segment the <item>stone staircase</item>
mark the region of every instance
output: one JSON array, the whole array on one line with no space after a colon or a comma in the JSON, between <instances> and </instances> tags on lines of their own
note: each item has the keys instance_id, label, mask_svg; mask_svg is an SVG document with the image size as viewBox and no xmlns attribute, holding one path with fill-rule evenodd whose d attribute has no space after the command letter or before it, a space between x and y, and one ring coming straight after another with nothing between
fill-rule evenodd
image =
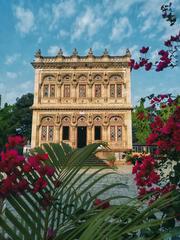
<instances>
[{"instance_id":1,"label":"stone staircase","mask_svg":"<svg viewBox=\"0 0 180 240\"><path fill-rule=\"evenodd\" d=\"M108 165L105 160L103 160L94 155L90 157L90 158L85 161L85 165L88 166L108 166Z\"/></svg>"}]
</instances>

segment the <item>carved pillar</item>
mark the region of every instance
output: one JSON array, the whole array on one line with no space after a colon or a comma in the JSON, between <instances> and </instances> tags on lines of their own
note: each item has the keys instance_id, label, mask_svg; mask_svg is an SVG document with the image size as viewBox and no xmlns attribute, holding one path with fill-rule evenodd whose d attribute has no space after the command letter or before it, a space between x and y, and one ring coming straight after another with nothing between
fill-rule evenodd
<instances>
[{"instance_id":1,"label":"carved pillar","mask_svg":"<svg viewBox=\"0 0 180 240\"><path fill-rule=\"evenodd\" d=\"M127 137L128 139L127 132L127 126L126 125L122 125L122 147L127 148Z\"/></svg>"},{"instance_id":2,"label":"carved pillar","mask_svg":"<svg viewBox=\"0 0 180 240\"><path fill-rule=\"evenodd\" d=\"M76 94L76 85L72 85L72 92L71 90L72 96L71 96L73 100L73 102L76 102L77 97Z\"/></svg>"},{"instance_id":3,"label":"carved pillar","mask_svg":"<svg viewBox=\"0 0 180 240\"><path fill-rule=\"evenodd\" d=\"M89 144L93 143L92 134L92 127L94 126L90 125L88 126L87 127L87 144Z\"/></svg>"},{"instance_id":4,"label":"carved pillar","mask_svg":"<svg viewBox=\"0 0 180 240\"><path fill-rule=\"evenodd\" d=\"M36 139L35 143L36 141L35 146L39 146L41 141L40 130L40 125L37 125L36 128Z\"/></svg>"},{"instance_id":5,"label":"carved pillar","mask_svg":"<svg viewBox=\"0 0 180 240\"><path fill-rule=\"evenodd\" d=\"M57 98L60 103L61 101L61 92L62 84L58 84L57 87Z\"/></svg>"},{"instance_id":6,"label":"carved pillar","mask_svg":"<svg viewBox=\"0 0 180 240\"><path fill-rule=\"evenodd\" d=\"M60 133L59 135L60 130L60 126L55 126L55 141L56 143L60 143Z\"/></svg>"},{"instance_id":7,"label":"carved pillar","mask_svg":"<svg viewBox=\"0 0 180 240\"><path fill-rule=\"evenodd\" d=\"M62 125L60 125L59 128L59 143L63 142L62 141Z\"/></svg>"},{"instance_id":8,"label":"carved pillar","mask_svg":"<svg viewBox=\"0 0 180 240\"><path fill-rule=\"evenodd\" d=\"M103 84L104 86L104 95L103 93L104 97L104 101L107 102L108 100L108 91L107 93L108 85L107 84Z\"/></svg>"},{"instance_id":9,"label":"carved pillar","mask_svg":"<svg viewBox=\"0 0 180 240\"><path fill-rule=\"evenodd\" d=\"M71 146L74 148L78 147L76 145L77 140L76 142L76 140L77 136L76 138L76 128L78 128L74 125L71 125L71 138L70 136L71 142Z\"/></svg>"},{"instance_id":10,"label":"carved pillar","mask_svg":"<svg viewBox=\"0 0 180 240\"><path fill-rule=\"evenodd\" d=\"M71 96L73 100L73 102L76 102L77 100L77 82L76 75L74 72L72 81L71 85L73 89L72 90L72 96Z\"/></svg>"},{"instance_id":11,"label":"carved pillar","mask_svg":"<svg viewBox=\"0 0 180 240\"><path fill-rule=\"evenodd\" d=\"M37 110L33 110L32 124L31 139L31 148L35 148L33 147L38 146L39 142L39 135L37 123L39 122L38 118L38 114Z\"/></svg>"},{"instance_id":12,"label":"carved pillar","mask_svg":"<svg viewBox=\"0 0 180 240\"><path fill-rule=\"evenodd\" d=\"M102 139L102 141L107 142L108 142L108 125L103 125Z\"/></svg>"}]
</instances>

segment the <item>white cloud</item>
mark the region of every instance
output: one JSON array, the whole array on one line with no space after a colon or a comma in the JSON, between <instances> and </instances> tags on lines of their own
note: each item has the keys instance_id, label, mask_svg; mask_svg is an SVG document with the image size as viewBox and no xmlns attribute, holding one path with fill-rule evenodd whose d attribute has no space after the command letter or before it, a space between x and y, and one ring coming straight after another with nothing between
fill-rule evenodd
<instances>
[{"instance_id":1,"label":"white cloud","mask_svg":"<svg viewBox=\"0 0 180 240\"><path fill-rule=\"evenodd\" d=\"M33 81L28 81L21 83L19 86L20 89L24 91L30 91L31 90L32 92L33 88Z\"/></svg>"},{"instance_id":2,"label":"white cloud","mask_svg":"<svg viewBox=\"0 0 180 240\"><path fill-rule=\"evenodd\" d=\"M65 37L69 36L69 32L68 32L64 30L60 30L58 36L58 38L67 38Z\"/></svg>"},{"instance_id":3,"label":"white cloud","mask_svg":"<svg viewBox=\"0 0 180 240\"><path fill-rule=\"evenodd\" d=\"M5 58L5 64L9 65L14 63L21 55L16 53L16 54L11 55L7 55Z\"/></svg>"},{"instance_id":4,"label":"white cloud","mask_svg":"<svg viewBox=\"0 0 180 240\"><path fill-rule=\"evenodd\" d=\"M50 46L48 50L48 54L53 56L57 55L57 54L59 50L59 46L53 45L54 46Z\"/></svg>"},{"instance_id":5,"label":"white cloud","mask_svg":"<svg viewBox=\"0 0 180 240\"><path fill-rule=\"evenodd\" d=\"M41 43L43 38L42 37L41 35L40 37L38 37L37 43L40 44Z\"/></svg>"},{"instance_id":6,"label":"white cloud","mask_svg":"<svg viewBox=\"0 0 180 240\"><path fill-rule=\"evenodd\" d=\"M126 13L134 4L139 3L144 1L142 0L128 0L124 1L120 0L113 0L113 3L112 0L104 0L103 3L105 10L105 14L107 15L111 15L115 13L115 12Z\"/></svg>"},{"instance_id":7,"label":"white cloud","mask_svg":"<svg viewBox=\"0 0 180 240\"><path fill-rule=\"evenodd\" d=\"M21 32L19 33L25 34L30 33L28 32L33 31L35 26L34 25L35 20L34 17L33 13L30 9L26 9L22 7L18 6L16 6L15 9L14 15L15 15L18 21L17 20L16 29Z\"/></svg>"},{"instance_id":8,"label":"white cloud","mask_svg":"<svg viewBox=\"0 0 180 240\"><path fill-rule=\"evenodd\" d=\"M99 17L94 10L90 8L87 8L83 15L79 16L76 18L74 26L74 30L72 34L72 40L77 39L79 39L84 33L84 36L91 37L98 31L100 27L102 27L105 23L105 19L104 21L100 14Z\"/></svg>"},{"instance_id":9,"label":"white cloud","mask_svg":"<svg viewBox=\"0 0 180 240\"><path fill-rule=\"evenodd\" d=\"M27 93L28 92L33 92L33 81L29 81L25 82L18 84L12 86L12 85L7 88L7 85L4 83L0 83L0 90L2 97L2 107L5 102L6 102L11 104L15 102L17 97L21 97L22 95Z\"/></svg>"},{"instance_id":10,"label":"white cloud","mask_svg":"<svg viewBox=\"0 0 180 240\"><path fill-rule=\"evenodd\" d=\"M13 72L6 72L6 76L11 79L13 79L17 78L17 73Z\"/></svg>"},{"instance_id":11,"label":"white cloud","mask_svg":"<svg viewBox=\"0 0 180 240\"><path fill-rule=\"evenodd\" d=\"M158 54L159 50L157 49L153 51L150 53L150 58L152 62L154 62L158 60L159 59L159 55Z\"/></svg>"},{"instance_id":12,"label":"white cloud","mask_svg":"<svg viewBox=\"0 0 180 240\"><path fill-rule=\"evenodd\" d=\"M123 17L118 19L115 19L114 24L112 29L112 33L110 37L110 40L117 40L121 41L125 38L131 36L132 32L133 32L132 27L127 17Z\"/></svg>"},{"instance_id":13,"label":"white cloud","mask_svg":"<svg viewBox=\"0 0 180 240\"><path fill-rule=\"evenodd\" d=\"M130 52L131 52L132 58L137 59L140 57L140 54L138 45L133 45L133 46L129 48Z\"/></svg>"},{"instance_id":14,"label":"white cloud","mask_svg":"<svg viewBox=\"0 0 180 240\"><path fill-rule=\"evenodd\" d=\"M74 0L69 0L63 1L63 0L61 1L57 4L53 4L52 7L52 22L50 26L50 30L54 28L57 28L58 24L57 26L58 21L62 18L71 17L75 12L76 4Z\"/></svg>"},{"instance_id":15,"label":"white cloud","mask_svg":"<svg viewBox=\"0 0 180 240\"><path fill-rule=\"evenodd\" d=\"M163 1L161 0L152 1L154 0L148 0L150 1L145 1L144 4L141 5L140 12L138 16L138 17L142 19L141 21L142 23L140 28L140 32L145 32L149 31L153 29L153 33L151 32L148 37L150 38L154 38L157 37L157 34L161 34L161 38L158 39L163 40L164 40L169 38L170 36L174 34L174 35L178 33L179 29L179 24L180 24L178 16L176 24L170 27L168 22L164 19L162 17L162 13L160 8L163 3ZM176 0L172 1L171 1L175 7L176 14L178 15L180 7L178 7L178 1Z\"/></svg>"},{"instance_id":16,"label":"white cloud","mask_svg":"<svg viewBox=\"0 0 180 240\"><path fill-rule=\"evenodd\" d=\"M104 44L103 42L97 41L92 44L92 49L95 51L101 50L101 51L105 49L106 47L107 51L110 47L110 45L108 44ZM103 55L103 52L102 53Z\"/></svg>"}]
</instances>

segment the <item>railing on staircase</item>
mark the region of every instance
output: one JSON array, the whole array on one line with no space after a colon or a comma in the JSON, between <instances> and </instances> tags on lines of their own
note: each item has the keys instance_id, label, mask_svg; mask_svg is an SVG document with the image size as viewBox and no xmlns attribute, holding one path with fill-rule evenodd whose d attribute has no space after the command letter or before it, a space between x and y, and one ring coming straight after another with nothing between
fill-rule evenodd
<instances>
[{"instance_id":1,"label":"railing on staircase","mask_svg":"<svg viewBox=\"0 0 180 240\"><path fill-rule=\"evenodd\" d=\"M138 144L140 145L133 145L133 150L134 152L138 152L143 153L144 152L149 153L153 153L156 149L157 147L153 145L142 145Z\"/></svg>"}]
</instances>

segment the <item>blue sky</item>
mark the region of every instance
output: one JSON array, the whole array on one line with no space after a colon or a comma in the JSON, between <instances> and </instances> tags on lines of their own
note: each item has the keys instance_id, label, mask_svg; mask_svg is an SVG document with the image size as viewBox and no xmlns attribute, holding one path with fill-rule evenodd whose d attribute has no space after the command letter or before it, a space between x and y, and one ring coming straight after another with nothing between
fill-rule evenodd
<instances>
[{"instance_id":1,"label":"blue sky","mask_svg":"<svg viewBox=\"0 0 180 240\"><path fill-rule=\"evenodd\" d=\"M124 53L127 47L131 50L133 57L138 57L138 50L143 46L150 46L150 50L149 57L156 59L157 51L163 47L163 41L171 35L177 34L180 27L180 7L177 0L172 1L174 4L178 20L176 25L172 27L165 21L161 17L160 6L166 1L156 0L63 0L0 0L0 94L2 94L2 102L14 103L17 97L28 92L33 92L34 78L34 71L30 63L33 61L35 51L40 48L43 55L56 55L59 48L63 49L65 55L70 55L73 48L77 48L80 55L85 55L90 47L92 47L95 55L101 55L105 47L108 48L110 55L120 55ZM132 96L133 106L142 96L146 96L152 93L171 93L175 94L180 93L180 86L179 81L180 71L179 67L172 70L166 70L159 73L140 70L132 73Z\"/></svg>"}]
</instances>

